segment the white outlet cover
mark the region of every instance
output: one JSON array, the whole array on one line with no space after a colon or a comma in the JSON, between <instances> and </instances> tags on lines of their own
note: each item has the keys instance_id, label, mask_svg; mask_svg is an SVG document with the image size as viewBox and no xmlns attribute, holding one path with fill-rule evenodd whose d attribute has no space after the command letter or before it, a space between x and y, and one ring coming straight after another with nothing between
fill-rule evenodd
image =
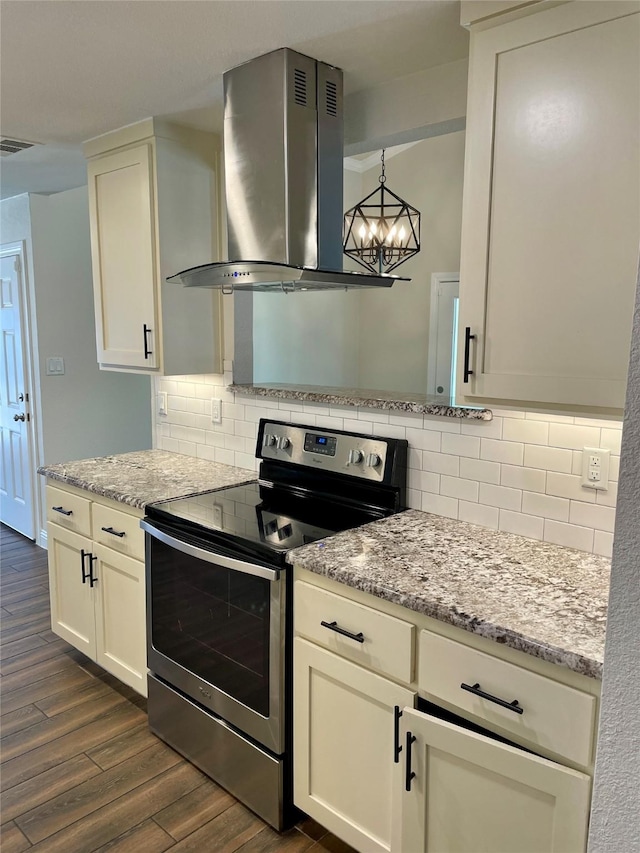
<instances>
[{"instance_id":1,"label":"white outlet cover","mask_svg":"<svg viewBox=\"0 0 640 853\"><path fill-rule=\"evenodd\" d=\"M158 392L157 397L157 415L168 415L167 392Z\"/></svg>"},{"instance_id":2,"label":"white outlet cover","mask_svg":"<svg viewBox=\"0 0 640 853\"><path fill-rule=\"evenodd\" d=\"M582 487L593 490L607 490L609 487L609 472L610 450L603 448L583 447L582 470ZM600 475L595 480L594 477L596 473Z\"/></svg>"},{"instance_id":3,"label":"white outlet cover","mask_svg":"<svg viewBox=\"0 0 640 853\"><path fill-rule=\"evenodd\" d=\"M213 423L220 424L222 420L222 401L218 398L211 398L211 420Z\"/></svg>"}]
</instances>

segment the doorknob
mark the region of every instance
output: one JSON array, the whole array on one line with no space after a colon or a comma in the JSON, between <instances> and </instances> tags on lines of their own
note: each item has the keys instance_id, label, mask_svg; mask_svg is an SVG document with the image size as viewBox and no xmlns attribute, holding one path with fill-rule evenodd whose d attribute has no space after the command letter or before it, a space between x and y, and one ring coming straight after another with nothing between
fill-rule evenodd
<instances>
[{"instance_id":1,"label":"doorknob","mask_svg":"<svg viewBox=\"0 0 640 853\"><path fill-rule=\"evenodd\" d=\"M14 414L13 418L15 422L16 421L20 421L24 422L26 418L24 413L20 413L22 414Z\"/></svg>"},{"instance_id":2,"label":"doorknob","mask_svg":"<svg viewBox=\"0 0 640 853\"><path fill-rule=\"evenodd\" d=\"M19 402L23 402L25 398L23 393L20 393L18 396L18 400Z\"/></svg>"}]
</instances>

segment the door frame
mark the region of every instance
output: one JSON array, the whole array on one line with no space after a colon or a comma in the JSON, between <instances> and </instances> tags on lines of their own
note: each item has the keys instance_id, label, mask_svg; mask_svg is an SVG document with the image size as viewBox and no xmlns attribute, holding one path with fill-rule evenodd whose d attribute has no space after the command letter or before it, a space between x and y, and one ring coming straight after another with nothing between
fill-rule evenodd
<instances>
[{"instance_id":1,"label":"door frame","mask_svg":"<svg viewBox=\"0 0 640 853\"><path fill-rule=\"evenodd\" d=\"M20 286L19 291L21 323L25 393L29 395L29 410L32 428L27 434L27 443L29 451L29 476L31 483L32 505L31 509L34 524L35 543L46 549L47 536L42 517L42 489L38 481L37 468L42 464L43 454L43 444L42 425L40 416L41 402L38 361L35 357L37 342L37 331L35 312L35 295L32 291L33 282L29 273L28 256L26 241L20 240L0 244L0 257L18 256L20 264Z\"/></svg>"},{"instance_id":2,"label":"door frame","mask_svg":"<svg viewBox=\"0 0 640 853\"><path fill-rule=\"evenodd\" d=\"M438 288L440 284L455 284L459 286L460 272L434 272L431 276L429 312L428 347L427 378L427 395L436 395L436 364L437 360ZM456 352L456 347L452 347L452 359L455 364Z\"/></svg>"}]
</instances>

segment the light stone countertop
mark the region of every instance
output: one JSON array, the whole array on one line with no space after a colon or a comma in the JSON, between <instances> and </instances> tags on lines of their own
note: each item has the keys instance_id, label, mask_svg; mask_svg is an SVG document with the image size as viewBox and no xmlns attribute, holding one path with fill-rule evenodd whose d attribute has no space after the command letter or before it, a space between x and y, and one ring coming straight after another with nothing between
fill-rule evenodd
<instances>
[{"instance_id":1,"label":"light stone countertop","mask_svg":"<svg viewBox=\"0 0 640 853\"><path fill-rule=\"evenodd\" d=\"M257 479L256 472L177 453L157 450L148 450L42 466L37 472L51 479L71 485L142 510L148 503L246 483Z\"/></svg>"},{"instance_id":2,"label":"light stone countertop","mask_svg":"<svg viewBox=\"0 0 640 853\"><path fill-rule=\"evenodd\" d=\"M408 511L288 552L287 560L306 569L397 604L593 678L601 678L609 585L610 563L606 558L413 510Z\"/></svg>"}]
</instances>

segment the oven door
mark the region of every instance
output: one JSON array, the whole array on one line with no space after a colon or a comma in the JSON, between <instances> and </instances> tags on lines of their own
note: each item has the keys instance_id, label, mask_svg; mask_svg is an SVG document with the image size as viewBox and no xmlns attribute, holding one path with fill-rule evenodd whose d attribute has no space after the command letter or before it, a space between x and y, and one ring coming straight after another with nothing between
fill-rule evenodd
<instances>
[{"instance_id":1,"label":"oven door","mask_svg":"<svg viewBox=\"0 0 640 853\"><path fill-rule=\"evenodd\" d=\"M149 669L172 686L278 755L284 751L285 572L217 553L176 537L162 526L145 519L140 523L146 534L147 650Z\"/></svg>"}]
</instances>

